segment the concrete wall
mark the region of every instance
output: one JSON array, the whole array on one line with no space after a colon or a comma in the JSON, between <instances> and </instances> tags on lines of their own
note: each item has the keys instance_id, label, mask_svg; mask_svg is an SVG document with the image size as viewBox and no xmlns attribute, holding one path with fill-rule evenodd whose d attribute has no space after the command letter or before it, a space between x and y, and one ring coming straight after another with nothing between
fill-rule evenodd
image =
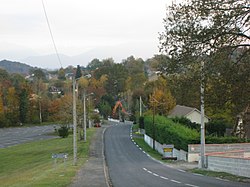
<instances>
[{"instance_id":1,"label":"concrete wall","mask_svg":"<svg viewBox=\"0 0 250 187\"><path fill-rule=\"evenodd\" d=\"M237 143L235 144L206 144L205 147L205 151L206 153L219 152L227 152L237 150L244 150L246 156L243 157L250 157L250 143ZM188 146L188 162L200 161L199 160L200 148L200 144L191 144L189 145Z\"/></svg>"},{"instance_id":2,"label":"concrete wall","mask_svg":"<svg viewBox=\"0 0 250 187\"><path fill-rule=\"evenodd\" d=\"M173 157L177 157L177 160L182 160L187 161L187 152L186 152L183 150L178 150L174 148L173 151ZM155 141L155 150L156 150L162 155L166 154L163 151L162 144L158 143L160 142ZM144 135L144 140L152 149L153 147L153 139L149 136L145 134Z\"/></svg>"},{"instance_id":3,"label":"concrete wall","mask_svg":"<svg viewBox=\"0 0 250 187\"><path fill-rule=\"evenodd\" d=\"M209 155L206 157L208 165L208 169L214 171L218 171L230 173L236 175L247 177L250 177L250 159L236 158L230 157L226 157Z\"/></svg>"}]
</instances>

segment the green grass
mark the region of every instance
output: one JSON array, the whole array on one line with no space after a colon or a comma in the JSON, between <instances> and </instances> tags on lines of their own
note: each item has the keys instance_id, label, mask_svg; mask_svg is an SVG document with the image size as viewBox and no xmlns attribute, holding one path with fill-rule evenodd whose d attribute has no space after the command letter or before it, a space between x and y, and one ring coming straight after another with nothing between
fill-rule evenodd
<instances>
[{"instance_id":1,"label":"green grass","mask_svg":"<svg viewBox=\"0 0 250 187\"><path fill-rule=\"evenodd\" d=\"M246 182L250 182L250 178L239 176L233 175L228 173L222 172L218 172L212 171L201 169L192 169L190 170L189 171L189 172L201 174L205 176L218 177L222 179L230 180L231 181Z\"/></svg>"},{"instance_id":2,"label":"green grass","mask_svg":"<svg viewBox=\"0 0 250 187\"><path fill-rule=\"evenodd\" d=\"M95 127L87 131L88 138L86 144L82 141L78 141L78 162L77 166L73 166L73 139L71 134L68 138L61 138L46 140L23 144L7 148L0 149L0 176L1 186L12 187L31 187L48 186L53 187L62 186L66 186L70 184L80 167L80 166L84 164L88 157L90 140L95 131ZM65 164L62 159L58 159L56 165L51 157L53 153L68 153L69 155Z\"/></svg>"},{"instance_id":3,"label":"green grass","mask_svg":"<svg viewBox=\"0 0 250 187\"><path fill-rule=\"evenodd\" d=\"M134 137L133 140L134 138L134 140L138 145L140 147L152 157L158 160L161 160L163 162L170 162L172 161L162 160L162 155L155 150L154 150L146 143L145 142L143 138Z\"/></svg>"}]
</instances>

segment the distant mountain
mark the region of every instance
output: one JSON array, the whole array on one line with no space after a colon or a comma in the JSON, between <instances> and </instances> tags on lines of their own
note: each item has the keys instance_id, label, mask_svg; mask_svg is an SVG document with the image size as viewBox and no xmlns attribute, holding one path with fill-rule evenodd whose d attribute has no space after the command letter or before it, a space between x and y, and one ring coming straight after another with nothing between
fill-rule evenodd
<instances>
[{"instance_id":1,"label":"distant mountain","mask_svg":"<svg viewBox=\"0 0 250 187\"><path fill-rule=\"evenodd\" d=\"M22 59L22 61L34 66L47 69L59 69L61 66L65 68L71 65L76 67L78 65L82 66L86 66L95 58L102 60L102 59L113 58L116 63L120 63L124 59L132 55L136 58L141 58L145 60L148 58L154 57L152 56L157 53L157 51L153 52L154 50L155 45L151 43L145 42L136 43L129 43L113 46L107 46L97 47L90 50L74 56L68 56L63 54L59 54L60 59L62 64L59 62L56 54L45 55L39 56L32 56Z\"/></svg>"},{"instance_id":2,"label":"distant mountain","mask_svg":"<svg viewBox=\"0 0 250 187\"><path fill-rule=\"evenodd\" d=\"M0 68L5 69L7 72L12 73L17 73L25 75L28 75L30 71L30 70L34 69L33 67L23 63L11 61L6 60L2 60L1 62L0 60Z\"/></svg>"}]
</instances>

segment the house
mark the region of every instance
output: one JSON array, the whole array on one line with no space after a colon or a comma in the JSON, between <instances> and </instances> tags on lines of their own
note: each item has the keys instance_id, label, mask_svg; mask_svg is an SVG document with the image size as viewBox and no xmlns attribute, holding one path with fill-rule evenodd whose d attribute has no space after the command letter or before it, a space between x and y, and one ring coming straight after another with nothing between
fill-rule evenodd
<instances>
[{"instance_id":1,"label":"house","mask_svg":"<svg viewBox=\"0 0 250 187\"><path fill-rule=\"evenodd\" d=\"M171 117L184 117L188 118L191 122L194 122L198 124L201 124L201 113L198 109L190 107L178 105L176 105L172 111L171 110L168 116ZM206 115L204 118L204 122L206 123L210 120L209 119Z\"/></svg>"}]
</instances>

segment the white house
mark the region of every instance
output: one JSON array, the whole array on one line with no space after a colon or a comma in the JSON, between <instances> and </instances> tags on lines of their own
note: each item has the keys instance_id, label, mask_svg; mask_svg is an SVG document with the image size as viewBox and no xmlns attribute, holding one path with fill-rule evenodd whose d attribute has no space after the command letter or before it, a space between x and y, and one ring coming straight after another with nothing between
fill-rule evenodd
<instances>
[{"instance_id":1,"label":"white house","mask_svg":"<svg viewBox=\"0 0 250 187\"><path fill-rule=\"evenodd\" d=\"M171 117L184 117L188 118L191 122L194 122L198 124L201 124L201 113L198 109L190 107L178 105L176 105L172 111L171 110L168 116ZM210 120L209 119L206 115L204 118L204 122L206 123Z\"/></svg>"}]
</instances>

